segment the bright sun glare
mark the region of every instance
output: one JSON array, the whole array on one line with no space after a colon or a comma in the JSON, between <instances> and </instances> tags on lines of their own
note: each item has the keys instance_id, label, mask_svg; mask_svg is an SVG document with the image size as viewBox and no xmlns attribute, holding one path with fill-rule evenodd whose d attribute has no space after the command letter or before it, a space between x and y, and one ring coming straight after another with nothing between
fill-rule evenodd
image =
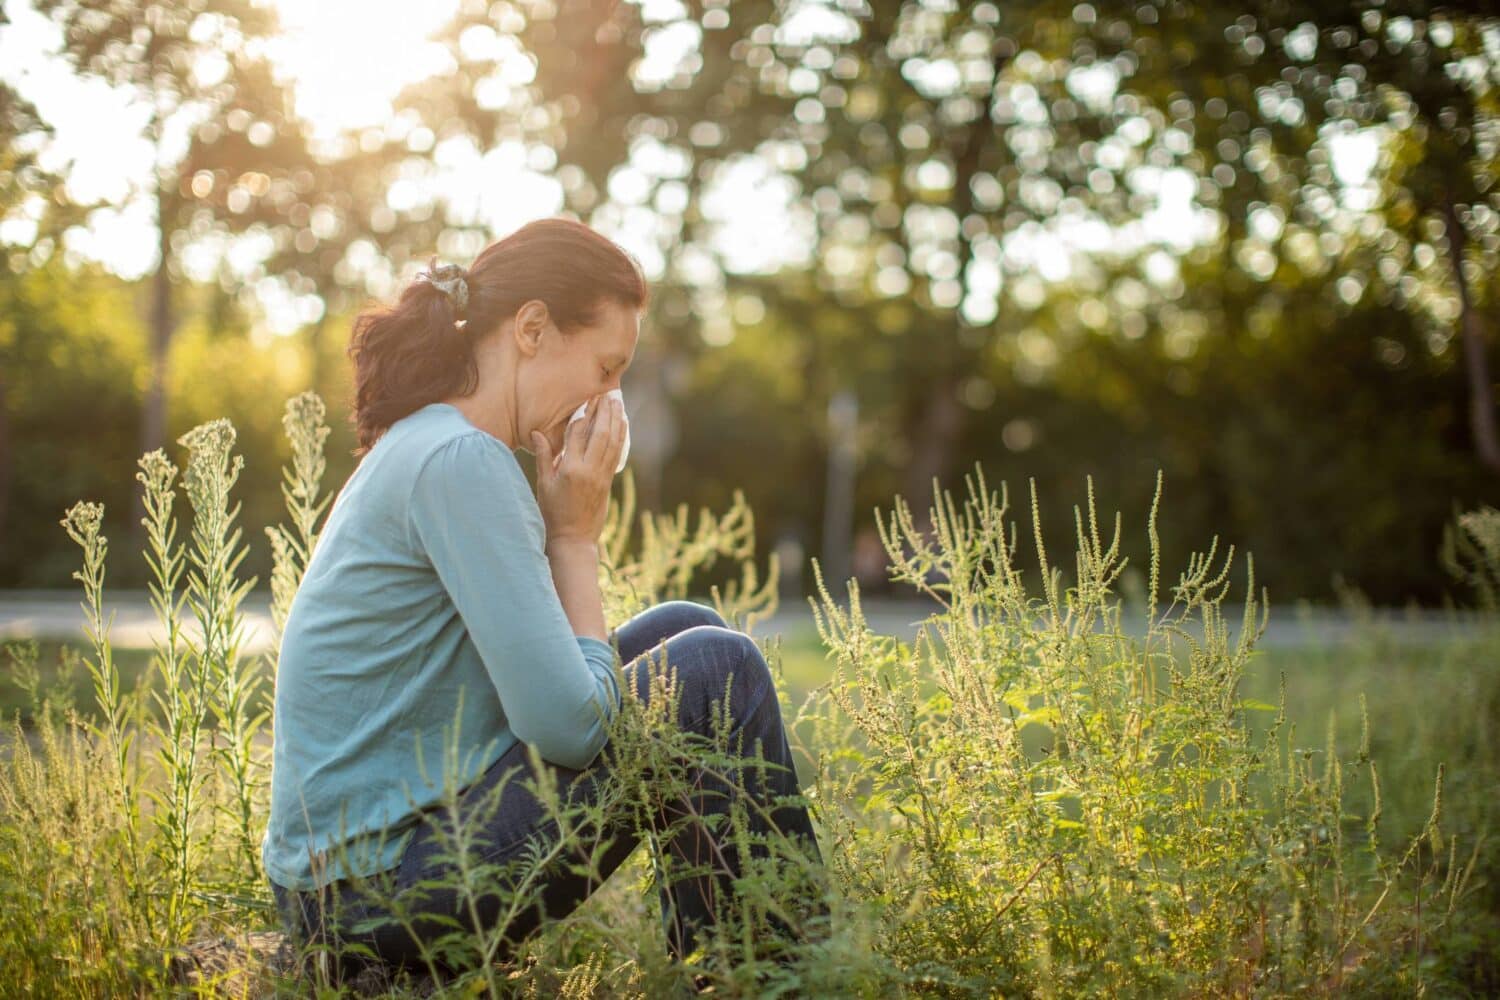
<instances>
[{"instance_id":1,"label":"bright sun glare","mask_svg":"<svg viewBox=\"0 0 1500 1000\"><path fill-rule=\"evenodd\" d=\"M381 123L389 113L391 103L403 86L443 71L450 63L441 47L426 40L455 14L458 0L427 0L418 4L403 0L273 0L283 30L270 46L272 59L294 79L296 108L320 136Z\"/></svg>"}]
</instances>

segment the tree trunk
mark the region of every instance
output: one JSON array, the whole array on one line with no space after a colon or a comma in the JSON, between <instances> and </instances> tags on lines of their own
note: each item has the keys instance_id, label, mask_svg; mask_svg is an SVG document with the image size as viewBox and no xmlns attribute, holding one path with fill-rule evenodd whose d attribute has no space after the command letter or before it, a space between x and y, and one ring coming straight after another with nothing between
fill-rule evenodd
<instances>
[{"instance_id":1,"label":"tree trunk","mask_svg":"<svg viewBox=\"0 0 1500 1000\"><path fill-rule=\"evenodd\" d=\"M1500 438L1497 434L1492 384L1486 353L1485 333L1481 317L1472 301L1470 288L1462 267L1468 238L1458 217L1456 207L1450 199L1445 205L1451 264L1461 304L1461 326L1465 370L1469 391L1470 426L1476 452L1481 464L1500 472Z\"/></svg>"},{"instance_id":2,"label":"tree trunk","mask_svg":"<svg viewBox=\"0 0 1500 1000\"><path fill-rule=\"evenodd\" d=\"M172 286L168 262L170 251L170 227L169 196L164 190L157 194L159 263L153 278L153 295L150 318L148 362L150 366L150 379L143 404L139 450L142 455L166 445L166 408L165 383L167 375L168 356L174 321L171 298ZM144 528L140 523L145 514L143 486L138 483L134 496L134 511L131 520L133 538L138 545L144 542Z\"/></svg>"},{"instance_id":3,"label":"tree trunk","mask_svg":"<svg viewBox=\"0 0 1500 1000\"><path fill-rule=\"evenodd\" d=\"M853 543L854 493L857 470L856 440L858 428L858 395L850 389L840 389L830 399L827 410L828 457L825 483L822 566L825 578L835 595L847 592L847 580L851 574Z\"/></svg>"},{"instance_id":4,"label":"tree trunk","mask_svg":"<svg viewBox=\"0 0 1500 1000\"><path fill-rule=\"evenodd\" d=\"M976 370L982 352L962 339L968 323L954 309L950 321L938 336L943 339L927 347L927 354L937 362L931 395L924 405L913 442L913 458L907 476L906 497L913 509L913 518L918 528L926 534L932 527L927 508L937 502L932 479L937 478L941 488L951 488L953 484L942 482L951 470L966 416L958 395L963 378ZM954 151L955 175L953 208L961 222L977 212L971 183L981 170L981 158L998 133L987 103L984 110L962 134L962 141ZM1005 48L997 41L991 56L992 90L998 87L1009 57ZM973 237L961 234L958 243L958 275L965 276L973 254Z\"/></svg>"},{"instance_id":5,"label":"tree trunk","mask_svg":"<svg viewBox=\"0 0 1500 1000\"><path fill-rule=\"evenodd\" d=\"M906 477L905 496L912 509L913 519L917 527L925 532L932 524L927 510L937 503L933 480L938 479L940 488L952 487L942 481L951 469L953 457L964 422L964 412L958 398L959 375L950 372L940 380L934 380L932 392L923 407L912 441L912 454Z\"/></svg>"},{"instance_id":6,"label":"tree trunk","mask_svg":"<svg viewBox=\"0 0 1500 1000\"><path fill-rule=\"evenodd\" d=\"M323 398L321 388L324 374L323 351L323 338L329 305L325 299L324 311L310 327L308 332L309 344L309 388Z\"/></svg>"},{"instance_id":7,"label":"tree trunk","mask_svg":"<svg viewBox=\"0 0 1500 1000\"><path fill-rule=\"evenodd\" d=\"M8 506L12 464L11 434L8 407L7 389L3 369L0 369L0 538L6 537L5 525Z\"/></svg>"}]
</instances>

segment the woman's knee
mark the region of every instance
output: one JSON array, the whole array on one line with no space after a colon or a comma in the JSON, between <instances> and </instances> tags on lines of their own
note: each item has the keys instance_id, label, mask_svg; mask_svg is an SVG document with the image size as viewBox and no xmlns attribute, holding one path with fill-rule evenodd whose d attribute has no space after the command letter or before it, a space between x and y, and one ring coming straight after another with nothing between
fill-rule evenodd
<instances>
[{"instance_id":1,"label":"woman's knee","mask_svg":"<svg viewBox=\"0 0 1500 1000\"><path fill-rule=\"evenodd\" d=\"M772 683L769 667L757 643L747 634L718 625L700 625L689 629L674 637L673 643L684 650L697 648L687 658L704 683L721 693L728 685L754 690Z\"/></svg>"},{"instance_id":2,"label":"woman's knee","mask_svg":"<svg viewBox=\"0 0 1500 1000\"><path fill-rule=\"evenodd\" d=\"M704 624L690 627L670 637L640 657L635 666L637 691L645 697L650 676L664 673L673 677L675 684L689 701L721 700L726 690L734 688L731 704L748 704L759 689L772 683L770 671L758 646L750 636L723 626Z\"/></svg>"},{"instance_id":3,"label":"woman's knee","mask_svg":"<svg viewBox=\"0 0 1500 1000\"><path fill-rule=\"evenodd\" d=\"M673 631L675 635L693 628L707 626L728 628L724 619L713 607L686 600L671 600L658 603L655 607L656 611L669 617L674 626Z\"/></svg>"},{"instance_id":4,"label":"woman's knee","mask_svg":"<svg viewBox=\"0 0 1500 1000\"><path fill-rule=\"evenodd\" d=\"M689 629L705 625L724 627L724 620L713 608L686 600L668 600L653 605L642 610L611 633L608 641L617 646L626 660L633 660L645 652Z\"/></svg>"}]
</instances>

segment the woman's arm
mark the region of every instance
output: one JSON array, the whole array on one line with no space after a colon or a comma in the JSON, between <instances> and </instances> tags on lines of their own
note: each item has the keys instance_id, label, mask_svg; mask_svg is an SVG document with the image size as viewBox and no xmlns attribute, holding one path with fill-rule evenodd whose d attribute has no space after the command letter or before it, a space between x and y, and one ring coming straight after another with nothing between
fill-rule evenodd
<instances>
[{"instance_id":1,"label":"woman's arm","mask_svg":"<svg viewBox=\"0 0 1500 1000\"><path fill-rule=\"evenodd\" d=\"M549 539L546 545L546 553L550 564L556 590L575 635L592 637L605 642L609 641L602 605L602 596L598 581L598 544L577 539Z\"/></svg>"},{"instance_id":2,"label":"woman's arm","mask_svg":"<svg viewBox=\"0 0 1500 1000\"><path fill-rule=\"evenodd\" d=\"M573 548L554 560L545 550L545 524L520 467L504 444L480 430L440 444L418 467L408 509L410 543L425 554L455 606L489 674L513 734L537 748L544 758L577 770L587 766L606 742L608 725L620 702L614 652L603 633L597 574L597 553ZM590 595L600 634L581 635L575 620L588 613L586 600L570 596L571 608L564 608L560 592Z\"/></svg>"}]
</instances>

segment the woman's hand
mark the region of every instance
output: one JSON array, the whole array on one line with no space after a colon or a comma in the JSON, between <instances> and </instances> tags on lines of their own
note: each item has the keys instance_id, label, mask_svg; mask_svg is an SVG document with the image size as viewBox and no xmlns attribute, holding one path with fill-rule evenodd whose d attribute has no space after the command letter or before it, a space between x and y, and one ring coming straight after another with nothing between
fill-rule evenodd
<instances>
[{"instance_id":1,"label":"woman's hand","mask_svg":"<svg viewBox=\"0 0 1500 1000\"><path fill-rule=\"evenodd\" d=\"M547 529L547 544L559 541L579 541L594 544L602 532L613 477L623 446L625 431L623 404L618 398L602 394L590 400L586 416L569 424L565 430L562 453L555 458L545 435L533 430L532 439L537 461L538 501Z\"/></svg>"}]
</instances>

